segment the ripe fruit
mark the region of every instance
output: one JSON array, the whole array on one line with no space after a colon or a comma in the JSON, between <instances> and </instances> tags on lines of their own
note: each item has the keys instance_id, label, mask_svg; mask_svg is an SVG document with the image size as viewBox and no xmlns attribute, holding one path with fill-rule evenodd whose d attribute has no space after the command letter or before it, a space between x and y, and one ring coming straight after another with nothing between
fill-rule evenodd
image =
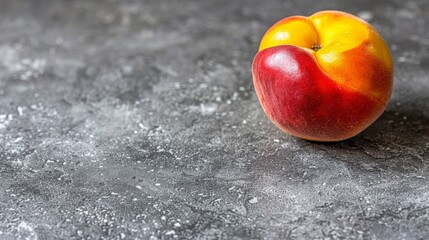
<instances>
[{"instance_id":1,"label":"ripe fruit","mask_svg":"<svg viewBox=\"0 0 429 240\"><path fill-rule=\"evenodd\" d=\"M272 26L266 33L261 42L259 50L254 59L252 67L253 81L258 98L265 112L273 123L286 132L304 139L318 141L339 141L355 136L375 121L383 112L391 96L393 81L393 63L388 47L382 38L371 25L352 15L343 12L333 11L321 11L309 17L295 16L283 19Z\"/></svg>"}]
</instances>

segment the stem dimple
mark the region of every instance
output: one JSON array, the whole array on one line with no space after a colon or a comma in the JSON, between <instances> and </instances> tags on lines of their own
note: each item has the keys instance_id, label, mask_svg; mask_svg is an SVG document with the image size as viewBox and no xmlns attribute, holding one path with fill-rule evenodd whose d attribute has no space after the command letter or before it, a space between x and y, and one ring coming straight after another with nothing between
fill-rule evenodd
<instances>
[{"instance_id":1,"label":"stem dimple","mask_svg":"<svg viewBox=\"0 0 429 240\"><path fill-rule=\"evenodd\" d=\"M322 46L318 44L313 44L311 48L316 52L322 48Z\"/></svg>"}]
</instances>

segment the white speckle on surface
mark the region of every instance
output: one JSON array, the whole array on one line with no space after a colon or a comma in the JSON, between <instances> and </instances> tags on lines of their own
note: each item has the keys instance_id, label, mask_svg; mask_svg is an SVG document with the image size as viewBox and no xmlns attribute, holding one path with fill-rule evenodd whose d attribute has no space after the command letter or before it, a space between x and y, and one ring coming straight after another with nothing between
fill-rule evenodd
<instances>
[{"instance_id":1,"label":"white speckle on surface","mask_svg":"<svg viewBox=\"0 0 429 240\"><path fill-rule=\"evenodd\" d=\"M398 62L402 63L409 62L408 58L404 56L401 56L397 58Z\"/></svg>"},{"instance_id":2,"label":"white speckle on surface","mask_svg":"<svg viewBox=\"0 0 429 240\"><path fill-rule=\"evenodd\" d=\"M253 198L249 199L249 203L254 204L258 203L258 199L255 197L251 197Z\"/></svg>"},{"instance_id":3,"label":"white speckle on surface","mask_svg":"<svg viewBox=\"0 0 429 240\"><path fill-rule=\"evenodd\" d=\"M23 107L19 106L17 108L18 115L21 116L23 115L23 111L24 111Z\"/></svg>"},{"instance_id":4,"label":"white speckle on surface","mask_svg":"<svg viewBox=\"0 0 429 240\"><path fill-rule=\"evenodd\" d=\"M366 21L371 21L373 18L373 13L369 11L362 11L357 14L359 18L360 18Z\"/></svg>"},{"instance_id":5,"label":"white speckle on surface","mask_svg":"<svg viewBox=\"0 0 429 240\"><path fill-rule=\"evenodd\" d=\"M58 36L55 40L56 44L60 45L64 42L63 38L59 37Z\"/></svg>"},{"instance_id":6,"label":"white speckle on surface","mask_svg":"<svg viewBox=\"0 0 429 240\"><path fill-rule=\"evenodd\" d=\"M236 101L238 99L239 95L237 92L234 92L232 98L231 99L232 101Z\"/></svg>"},{"instance_id":7,"label":"white speckle on surface","mask_svg":"<svg viewBox=\"0 0 429 240\"><path fill-rule=\"evenodd\" d=\"M417 14L417 10L405 9L400 9L398 12L397 16L402 17L400 18L411 19L415 19L418 13Z\"/></svg>"},{"instance_id":8,"label":"white speckle on surface","mask_svg":"<svg viewBox=\"0 0 429 240\"><path fill-rule=\"evenodd\" d=\"M173 230L169 230L171 231L168 231L164 234L168 236L176 234L175 233L175 231Z\"/></svg>"},{"instance_id":9,"label":"white speckle on surface","mask_svg":"<svg viewBox=\"0 0 429 240\"><path fill-rule=\"evenodd\" d=\"M138 185L135 187L140 190L144 189L141 187L143 186Z\"/></svg>"},{"instance_id":10,"label":"white speckle on surface","mask_svg":"<svg viewBox=\"0 0 429 240\"><path fill-rule=\"evenodd\" d=\"M418 35L412 35L411 34L410 39L420 44L424 45L429 46L429 38L425 38Z\"/></svg>"},{"instance_id":11,"label":"white speckle on surface","mask_svg":"<svg viewBox=\"0 0 429 240\"><path fill-rule=\"evenodd\" d=\"M122 67L122 70L124 74L130 74L132 73L134 69L133 70L133 66L127 65L126 65Z\"/></svg>"},{"instance_id":12,"label":"white speckle on surface","mask_svg":"<svg viewBox=\"0 0 429 240\"><path fill-rule=\"evenodd\" d=\"M217 110L218 106L218 104L214 103L207 103L205 104L200 104L201 112L201 114L205 116L206 115L211 115Z\"/></svg>"}]
</instances>

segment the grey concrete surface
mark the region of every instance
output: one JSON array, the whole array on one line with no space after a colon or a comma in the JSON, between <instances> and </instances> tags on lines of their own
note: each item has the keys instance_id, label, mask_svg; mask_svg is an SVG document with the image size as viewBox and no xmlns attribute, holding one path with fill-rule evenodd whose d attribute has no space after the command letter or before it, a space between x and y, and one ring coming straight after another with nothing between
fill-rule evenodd
<instances>
[{"instance_id":1,"label":"grey concrete surface","mask_svg":"<svg viewBox=\"0 0 429 240\"><path fill-rule=\"evenodd\" d=\"M0 239L394 239L429 239L429 3L425 1L380 0L374 1L307 1L250 1L148 0L143 1L31 0L0 0ZM395 85L391 102L381 118L359 136L343 142L327 144L307 142L280 132L264 115L253 90L250 66L262 35L271 24L288 15L308 15L323 9L338 9L361 16L374 25L390 44L395 61Z\"/></svg>"}]
</instances>

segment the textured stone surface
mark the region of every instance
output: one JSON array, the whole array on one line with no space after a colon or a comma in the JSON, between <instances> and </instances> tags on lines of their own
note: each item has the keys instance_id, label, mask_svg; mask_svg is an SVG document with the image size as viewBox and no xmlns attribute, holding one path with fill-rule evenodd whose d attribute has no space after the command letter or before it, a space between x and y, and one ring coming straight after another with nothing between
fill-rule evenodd
<instances>
[{"instance_id":1,"label":"textured stone surface","mask_svg":"<svg viewBox=\"0 0 429 240\"><path fill-rule=\"evenodd\" d=\"M352 1L261 1L257 0L241 1L158 0L132 1L0 0L0 239L303 239L345 238L366 239L429 239L429 5L427 1L378 0ZM284 134L271 124L260 107L253 90L250 67L261 36L272 23L283 17L296 14L307 15L322 9L337 9L351 12L369 20L388 41L395 59L395 84L393 97L385 114L367 130L353 139L333 144L310 143Z\"/></svg>"}]
</instances>

